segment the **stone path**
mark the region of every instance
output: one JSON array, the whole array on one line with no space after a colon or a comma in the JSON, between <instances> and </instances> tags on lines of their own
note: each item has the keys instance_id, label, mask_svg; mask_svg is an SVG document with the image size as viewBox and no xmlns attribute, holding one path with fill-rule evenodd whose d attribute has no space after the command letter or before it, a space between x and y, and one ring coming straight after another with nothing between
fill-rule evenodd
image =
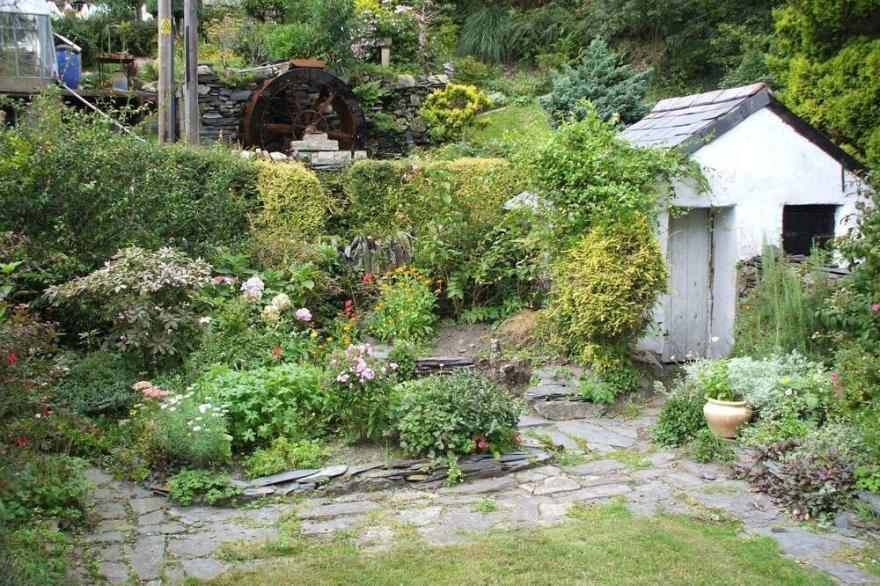
<instances>
[{"instance_id":1,"label":"stone path","mask_svg":"<svg viewBox=\"0 0 880 586\"><path fill-rule=\"evenodd\" d=\"M576 503L594 504L622 498L637 515L653 515L660 511L703 516L732 516L742 520L744 531L777 539L784 553L826 571L844 584L879 584L880 579L845 561L846 555L865 547L867 542L839 531L819 533L801 527L779 511L765 496L751 492L746 482L728 479L725 466L695 464L674 451L653 449L647 432L658 410L650 407L633 420L596 418L554 422L535 415L522 417L521 434L529 441L563 444L570 452L557 463L453 487L428 490L401 489L350 494L334 498L314 498L254 508L177 507L130 483L117 482L96 469L89 474L97 489L99 524L82 545L83 559L93 559L92 574L79 567L77 579L87 584L105 580L110 583L173 584L188 576L208 579L239 564L254 565L253 552L263 543L262 556L277 549L292 526L304 535L324 535L342 532L354 538L367 552L393 546L396 539L419 535L426 543L445 544L466 541L469 533L494 528L535 528L565 521L569 508Z\"/></svg>"}]
</instances>

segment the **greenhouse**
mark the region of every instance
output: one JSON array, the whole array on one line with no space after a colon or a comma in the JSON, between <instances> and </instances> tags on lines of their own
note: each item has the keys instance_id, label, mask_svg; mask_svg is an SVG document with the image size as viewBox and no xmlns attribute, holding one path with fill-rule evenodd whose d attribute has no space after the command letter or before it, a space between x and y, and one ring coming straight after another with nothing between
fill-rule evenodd
<instances>
[{"instance_id":1,"label":"greenhouse","mask_svg":"<svg viewBox=\"0 0 880 586\"><path fill-rule=\"evenodd\" d=\"M50 21L50 8L46 0L0 0L0 89L12 91L29 91L46 85L55 73L56 69L52 27Z\"/></svg>"}]
</instances>

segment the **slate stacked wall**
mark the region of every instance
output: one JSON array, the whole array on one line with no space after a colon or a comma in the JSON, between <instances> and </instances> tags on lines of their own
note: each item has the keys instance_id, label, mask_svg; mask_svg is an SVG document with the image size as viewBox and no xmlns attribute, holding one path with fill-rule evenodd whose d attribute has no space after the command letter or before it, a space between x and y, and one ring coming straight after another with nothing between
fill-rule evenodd
<instances>
[{"instance_id":1,"label":"slate stacked wall","mask_svg":"<svg viewBox=\"0 0 880 586\"><path fill-rule=\"evenodd\" d=\"M401 76L375 78L382 84L383 94L379 103L364 107L368 123L365 135L367 149L371 157L392 157L406 153L412 146L425 146L429 141L427 129L419 114L420 107L427 95L437 89L442 89L448 82L447 76ZM205 66L200 66L198 88L201 123L200 140L204 145L220 140L234 144L238 139L240 122L246 107L253 93L266 79L268 75L263 75L240 87L231 87L219 80L212 70ZM368 77L361 82L372 81Z\"/></svg>"}]
</instances>

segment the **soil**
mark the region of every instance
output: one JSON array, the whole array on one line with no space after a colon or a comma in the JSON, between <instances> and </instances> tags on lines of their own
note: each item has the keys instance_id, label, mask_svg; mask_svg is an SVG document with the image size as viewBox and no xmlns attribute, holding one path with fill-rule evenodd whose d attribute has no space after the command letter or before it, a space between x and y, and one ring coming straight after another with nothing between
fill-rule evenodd
<instances>
[{"instance_id":1,"label":"soil","mask_svg":"<svg viewBox=\"0 0 880 586\"><path fill-rule=\"evenodd\" d=\"M488 324L458 324L449 322L443 324L432 347L431 356L440 356L472 357L479 354L487 354L490 348L491 340L498 336Z\"/></svg>"}]
</instances>

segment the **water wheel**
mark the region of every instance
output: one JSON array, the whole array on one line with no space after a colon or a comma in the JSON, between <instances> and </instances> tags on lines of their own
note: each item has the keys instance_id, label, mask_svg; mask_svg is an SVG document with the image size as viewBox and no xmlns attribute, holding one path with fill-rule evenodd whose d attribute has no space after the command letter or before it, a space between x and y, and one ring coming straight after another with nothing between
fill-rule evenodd
<instances>
[{"instance_id":1,"label":"water wheel","mask_svg":"<svg viewBox=\"0 0 880 586\"><path fill-rule=\"evenodd\" d=\"M265 81L253 94L242 121L242 140L245 145L272 151L288 152L291 140L300 140L306 132L327 133L329 139L337 140L341 150L351 150L362 147L362 134L365 123L362 107L347 84L334 75L319 67L304 67L293 65L289 70Z\"/></svg>"}]
</instances>

